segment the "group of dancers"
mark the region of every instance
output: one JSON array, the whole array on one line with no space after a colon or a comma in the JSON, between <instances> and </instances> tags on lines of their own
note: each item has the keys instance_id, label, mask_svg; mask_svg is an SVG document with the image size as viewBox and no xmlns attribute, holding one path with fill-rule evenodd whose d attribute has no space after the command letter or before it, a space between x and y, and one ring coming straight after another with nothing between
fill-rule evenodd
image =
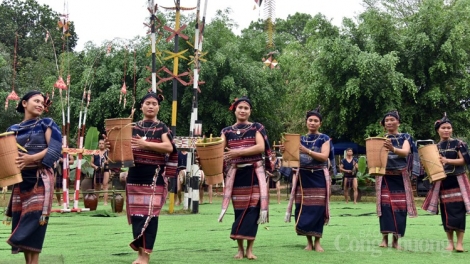
<instances>
[{"instance_id":1,"label":"group of dancers","mask_svg":"<svg viewBox=\"0 0 470 264\"><path fill-rule=\"evenodd\" d=\"M15 132L18 143L27 149L27 153L20 153L16 163L22 172L23 182L14 185L12 196L7 212L12 221L12 233L6 242L12 246L12 253L23 252L27 264L37 264L43 244L52 203L53 189L53 167L61 155L62 145L60 129L52 119L40 117L47 105L45 96L36 90L24 95L16 110L24 115L21 123L12 126L7 130ZM249 121L253 106L249 98L244 96L235 100L229 108L235 115L236 123L223 129L220 134L225 143L225 186L221 211L218 220L222 221L232 199L235 220L232 225L230 238L237 241L238 248L235 259L256 259L253 248L259 224L267 223L269 201L266 174L274 169L272 153L264 124ZM159 214L166 200L168 189L168 177L177 177L178 154L170 128L157 118L163 96L149 91L139 102L143 117L132 129L133 138L131 142L135 166L129 169L126 181L127 203L127 212L134 239L129 246L137 252L137 257L133 264L148 264L157 235ZM292 189L284 221L290 222L294 205L295 232L307 238L306 250L324 251L320 242L324 227L330 220L329 200L331 182L327 164L335 165L333 145L328 135L319 132L323 121L319 108L306 112L305 121L307 133L300 138L300 167L295 169L292 178ZM397 111L391 111L385 114L381 122L387 132L384 147L389 151L386 174L376 178L376 201L380 227L383 238L381 247L389 247L389 234L392 234L392 247L399 249L398 239L405 235L407 214L411 217L418 216L411 189L410 174L419 175L419 162L416 148L409 134L399 133L400 117ZM463 240L466 213L470 213L470 186L464 167L470 164L470 157L465 143L452 137L452 122L445 116L433 125L440 138L438 145L447 178L434 184L423 205L423 209L437 214L440 207L442 221L449 243L447 250L464 251ZM106 148L112 148L105 137L103 142ZM280 152L285 151L285 147L280 145ZM458 242L454 243L454 231Z\"/></svg>"}]
</instances>

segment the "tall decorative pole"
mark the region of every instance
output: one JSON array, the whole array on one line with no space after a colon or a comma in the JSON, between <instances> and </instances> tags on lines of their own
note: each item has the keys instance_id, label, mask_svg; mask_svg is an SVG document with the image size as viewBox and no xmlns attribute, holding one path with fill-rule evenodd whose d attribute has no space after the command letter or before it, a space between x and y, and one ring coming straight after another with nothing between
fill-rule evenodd
<instances>
[{"instance_id":1,"label":"tall decorative pole","mask_svg":"<svg viewBox=\"0 0 470 264\"><path fill-rule=\"evenodd\" d=\"M62 68L59 72L59 76L57 81L55 82L54 87L59 89L60 98L62 114L62 148L68 148L68 135L69 135L67 127L64 100L67 105L68 92L67 94L68 86L64 81L62 77ZM69 154L64 151L62 156L63 160L63 207L62 211L66 212L70 212L69 205L69 192L68 188L69 170ZM60 19L58 23L59 28L62 32L63 46L63 52L65 52L65 47L66 37L68 33L69 24L68 17L68 7L66 1L64 1L64 13L60 15ZM66 96L65 101L63 98L63 90L65 90Z\"/></svg>"},{"instance_id":2,"label":"tall decorative pole","mask_svg":"<svg viewBox=\"0 0 470 264\"><path fill-rule=\"evenodd\" d=\"M152 61L152 69L151 74L152 78L151 83L152 90L155 94L156 92L156 33L156 14L155 16L158 6L159 5L155 5L154 0L149 0L148 3L148 9L151 15L150 19L151 39Z\"/></svg>"},{"instance_id":3,"label":"tall decorative pole","mask_svg":"<svg viewBox=\"0 0 470 264\"><path fill-rule=\"evenodd\" d=\"M168 43L174 36L175 40L174 50L173 52L165 51L170 56L165 57L164 60L173 59L173 70L171 73L164 65L159 71L163 70L171 75L173 87L172 100L172 118L171 127L172 133L175 137L176 135L177 103L177 91L178 81L186 86L188 84L179 78L183 76L189 75L189 72L185 72L179 75L178 73L179 58L186 59L183 55L187 50L179 52L179 37L188 40L188 36L184 35L181 31L185 29L187 25L180 26L180 10L192 10L196 8L189 8L181 7L180 0L175 0L175 7L161 7L167 10L175 10L175 29L172 29L167 26L164 26L164 29L172 33L166 40ZM170 182L170 196L169 213L173 213L174 209L174 199L176 192L176 179L171 177ZM159 80L159 84L160 83L169 79L167 78Z\"/></svg>"},{"instance_id":4,"label":"tall decorative pole","mask_svg":"<svg viewBox=\"0 0 470 264\"><path fill-rule=\"evenodd\" d=\"M275 49L274 42L274 32L275 24L274 26L275 14L275 0L264 0L264 12L266 27L266 49L271 50ZM268 52L266 58L262 58L262 61L265 66L271 69L278 69L279 67L277 60L274 57L274 55L280 53L276 50ZM256 4L260 7L263 1L259 0L255 0Z\"/></svg>"},{"instance_id":5,"label":"tall decorative pole","mask_svg":"<svg viewBox=\"0 0 470 264\"><path fill-rule=\"evenodd\" d=\"M173 133L173 135L176 135L176 131L177 109L177 88L178 84L176 79L174 78L172 83L173 87L172 92L172 114L171 129ZM176 3L175 30L176 31L178 31L180 27L180 0L176 0L175 3ZM173 75L178 75L178 67L179 59L177 56L174 58L173 69ZM175 37L174 53L177 53L179 50L179 34L176 34Z\"/></svg>"},{"instance_id":6,"label":"tall decorative pole","mask_svg":"<svg viewBox=\"0 0 470 264\"><path fill-rule=\"evenodd\" d=\"M195 25L194 50L194 68L193 79L194 77L193 88L193 95L192 110L190 122L190 127L189 136L191 137L193 136L194 126L195 121L197 118L197 101L198 71L198 60L197 60L199 40L199 26L200 4L200 0L198 0L197 3L196 21ZM188 153L187 166L185 167L190 168L190 182L192 191L192 195L191 199L192 203L192 213L198 213L199 203L199 183L201 179L195 175L194 166L192 166L193 160L193 154L194 148L192 151Z\"/></svg>"},{"instance_id":7,"label":"tall decorative pole","mask_svg":"<svg viewBox=\"0 0 470 264\"><path fill-rule=\"evenodd\" d=\"M204 9L202 22L201 24L199 20L200 16L200 0L197 0L197 8L195 28L194 47L194 56L193 79L191 81L193 85L192 112L191 111L190 127L189 136L192 137L194 136L195 123L198 117L198 102L197 98L199 89L199 81L200 59L202 48L202 35L204 27L207 4L208 0L205 0L205 4ZM187 168L191 168L190 171L190 181L192 192L191 199L190 197L191 203L192 213L198 213L199 201L199 193L200 177L197 176L201 174L195 174L196 167L191 165L194 163L193 153L194 149L188 153ZM190 203L185 201L185 205Z\"/></svg>"}]
</instances>

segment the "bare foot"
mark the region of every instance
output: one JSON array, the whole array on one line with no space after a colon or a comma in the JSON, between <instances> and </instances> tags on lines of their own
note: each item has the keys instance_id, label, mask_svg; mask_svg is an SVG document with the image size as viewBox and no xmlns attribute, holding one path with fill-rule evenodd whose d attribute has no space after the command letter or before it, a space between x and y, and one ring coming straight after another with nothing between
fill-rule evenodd
<instances>
[{"instance_id":1,"label":"bare foot","mask_svg":"<svg viewBox=\"0 0 470 264\"><path fill-rule=\"evenodd\" d=\"M149 264L149 257L141 256L140 256L133 262L131 263L133 264Z\"/></svg>"},{"instance_id":2,"label":"bare foot","mask_svg":"<svg viewBox=\"0 0 470 264\"><path fill-rule=\"evenodd\" d=\"M139 248L138 258L131 264L149 264L149 261L150 255L146 253L145 252L143 248Z\"/></svg>"},{"instance_id":3,"label":"bare foot","mask_svg":"<svg viewBox=\"0 0 470 264\"><path fill-rule=\"evenodd\" d=\"M175 206L179 206L181 203L180 202L176 202L175 205Z\"/></svg>"},{"instance_id":4,"label":"bare foot","mask_svg":"<svg viewBox=\"0 0 470 264\"><path fill-rule=\"evenodd\" d=\"M307 251L312 251L313 249L313 245L309 244L307 244L307 246L303 249Z\"/></svg>"},{"instance_id":5,"label":"bare foot","mask_svg":"<svg viewBox=\"0 0 470 264\"><path fill-rule=\"evenodd\" d=\"M453 244L450 244L444 249L448 251L453 251L455 249Z\"/></svg>"},{"instance_id":6,"label":"bare foot","mask_svg":"<svg viewBox=\"0 0 470 264\"><path fill-rule=\"evenodd\" d=\"M356 200L354 203L355 204L357 204Z\"/></svg>"},{"instance_id":7,"label":"bare foot","mask_svg":"<svg viewBox=\"0 0 470 264\"><path fill-rule=\"evenodd\" d=\"M132 264L143 264L143 261L142 263L139 256L135 261L132 262Z\"/></svg>"},{"instance_id":8,"label":"bare foot","mask_svg":"<svg viewBox=\"0 0 470 264\"><path fill-rule=\"evenodd\" d=\"M381 247L387 248L388 246L388 239L387 238L383 238L383 239L380 245L378 246Z\"/></svg>"},{"instance_id":9,"label":"bare foot","mask_svg":"<svg viewBox=\"0 0 470 264\"><path fill-rule=\"evenodd\" d=\"M392 245L392 247L398 250L402 250L403 248L397 243L399 242L393 242Z\"/></svg>"},{"instance_id":10,"label":"bare foot","mask_svg":"<svg viewBox=\"0 0 470 264\"><path fill-rule=\"evenodd\" d=\"M250 253L247 252L246 257L251 260L257 259L257 258L254 254Z\"/></svg>"},{"instance_id":11,"label":"bare foot","mask_svg":"<svg viewBox=\"0 0 470 264\"><path fill-rule=\"evenodd\" d=\"M244 252L242 251L238 251L236 255L235 254L234 259L243 259L244 255Z\"/></svg>"},{"instance_id":12,"label":"bare foot","mask_svg":"<svg viewBox=\"0 0 470 264\"><path fill-rule=\"evenodd\" d=\"M324 252L324 250L321 246L320 243L316 243L314 247L316 252Z\"/></svg>"},{"instance_id":13,"label":"bare foot","mask_svg":"<svg viewBox=\"0 0 470 264\"><path fill-rule=\"evenodd\" d=\"M105 203L102 205L106 206L109 204Z\"/></svg>"},{"instance_id":14,"label":"bare foot","mask_svg":"<svg viewBox=\"0 0 470 264\"><path fill-rule=\"evenodd\" d=\"M460 252L458 253L462 252L466 252L465 251L463 247L463 245L456 244L458 245L455 247L456 252Z\"/></svg>"}]
</instances>

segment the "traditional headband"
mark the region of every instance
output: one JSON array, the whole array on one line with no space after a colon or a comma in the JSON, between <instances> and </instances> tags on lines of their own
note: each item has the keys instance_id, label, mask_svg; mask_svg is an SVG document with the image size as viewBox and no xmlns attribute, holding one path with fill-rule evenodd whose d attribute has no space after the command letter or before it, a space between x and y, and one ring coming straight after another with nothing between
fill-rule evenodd
<instances>
[{"instance_id":1,"label":"traditional headband","mask_svg":"<svg viewBox=\"0 0 470 264\"><path fill-rule=\"evenodd\" d=\"M452 125L451 121L450 120L447 116L445 112L444 115L441 119L436 121L434 125L435 130L437 131L440 127L442 125L446 123L448 123Z\"/></svg>"},{"instance_id":2,"label":"traditional headband","mask_svg":"<svg viewBox=\"0 0 470 264\"><path fill-rule=\"evenodd\" d=\"M395 118L400 122L401 121L400 118L399 114L397 110L392 110L390 111L384 115L384 116L380 123L383 126L385 126L385 118L389 116L391 116Z\"/></svg>"},{"instance_id":3,"label":"traditional headband","mask_svg":"<svg viewBox=\"0 0 470 264\"><path fill-rule=\"evenodd\" d=\"M306 119L305 117L306 121L310 116L317 116L320 120L321 123L322 121L322 115L320 114L320 110L321 106L320 105L315 109L313 109L307 112L306 115Z\"/></svg>"},{"instance_id":4,"label":"traditional headband","mask_svg":"<svg viewBox=\"0 0 470 264\"><path fill-rule=\"evenodd\" d=\"M229 108L230 111L235 111L235 110L237 106L240 102L246 102L250 107L251 110L252 106L251 102L249 98L245 96L240 97L242 98L235 98L234 101Z\"/></svg>"},{"instance_id":5,"label":"traditional headband","mask_svg":"<svg viewBox=\"0 0 470 264\"><path fill-rule=\"evenodd\" d=\"M159 104L164 100L164 96L161 94L157 94L154 92L148 92L145 96L144 95L140 101L141 106L147 99L152 97L156 99L157 100Z\"/></svg>"}]
</instances>

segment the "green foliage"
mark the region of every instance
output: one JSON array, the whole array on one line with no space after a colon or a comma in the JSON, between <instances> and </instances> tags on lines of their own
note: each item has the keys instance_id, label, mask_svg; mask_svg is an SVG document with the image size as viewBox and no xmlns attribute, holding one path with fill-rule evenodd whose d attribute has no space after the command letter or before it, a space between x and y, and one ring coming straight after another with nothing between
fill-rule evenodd
<instances>
[{"instance_id":1,"label":"green foliage","mask_svg":"<svg viewBox=\"0 0 470 264\"><path fill-rule=\"evenodd\" d=\"M362 173L363 175L366 171L367 167L366 161L366 157L365 156L361 156L360 158L359 156L358 163L358 172Z\"/></svg>"},{"instance_id":2,"label":"green foliage","mask_svg":"<svg viewBox=\"0 0 470 264\"><path fill-rule=\"evenodd\" d=\"M93 150L98 149L99 137L99 132L96 127L90 127L87 132L85 137L84 148L89 150Z\"/></svg>"},{"instance_id":3,"label":"green foliage","mask_svg":"<svg viewBox=\"0 0 470 264\"><path fill-rule=\"evenodd\" d=\"M470 106L470 62L470 1L444 1L364 0L366 8L355 20L346 17L339 28L321 13L313 16L300 13L276 20L275 47L267 51L263 20L255 21L238 36L231 31L236 26L230 9L219 10L205 27L203 48L207 61L201 64L200 80L205 82L198 97L198 118L203 124L203 134L219 135L222 128L235 123L234 114L227 109L234 98L247 94L253 101L252 119L265 125L270 141L277 140L281 132L304 133L306 129L304 116L306 111L321 105L323 117L321 132L328 134L335 142L350 141L362 144L365 138L383 133L383 129L378 123L384 113L392 109L398 109L402 118L400 130L412 134L414 138L432 138L435 134L431 124L446 111L453 122L454 133L469 138L470 114L466 109ZM72 36L64 44L59 32L55 30L58 14L34 1L6 0L0 6L0 94L4 99L11 89L12 63L15 31L19 34L19 51L15 87L20 96L29 90L37 88L50 93L58 76L51 44L44 42L45 28L50 30L57 48L65 44L66 50L57 51L61 76L71 75L70 105L66 105L64 93L61 97L56 90L52 110L47 114L60 124L62 119L62 105L70 107L70 146L76 144L79 114L85 112L85 103L82 99L83 90L91 89L91 101L87 111L87 126L93 126L103 134L105 118L128 117L133 106L137 109L133 120L141 119L139 100L151 86L144 80L150 76L151 60L148 56L150 41L145 37L124 41L114 41L112 52L106 55L106 45L87 44L82 52L73 52L77 36L72 23L71 30ZM176 123L178 137L188 135L194 89L177 83L177 114ZM166 99L161 105L158 118L170 126L172 117L173 83L169 81L158 85ZM21 119L11 104L1 117L0 129L4 130ZM280 69L271 70L263 66L262 59L271 51L279 63ZM182 21L190 24L185 32L193 40L194 15L183 16ZM123 81L128 86L127 105L118 104ZM174 13L159 13L159 18L170 26L174 21ZM161 51L174 49L174 42L159 41L157 48ZM178 72L192 71L188 61L180 60ZM180 41L180 50L189 49L188 55L194 51L186 42ZM168 60L156 65L172 69L174 61ZM159 76L164 79L168 74L160 72Z\"/></svg>"}]
</instances>

